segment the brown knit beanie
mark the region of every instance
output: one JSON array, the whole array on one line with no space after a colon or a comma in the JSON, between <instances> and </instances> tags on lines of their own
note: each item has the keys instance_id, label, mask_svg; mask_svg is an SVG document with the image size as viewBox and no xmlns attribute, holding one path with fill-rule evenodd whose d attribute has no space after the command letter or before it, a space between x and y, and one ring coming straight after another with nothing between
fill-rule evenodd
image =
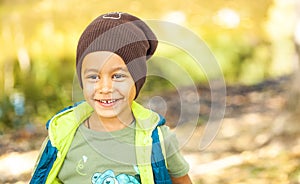
<instances>
[{"instance_id":1,"label":"brown knit beanie","mask_svg":"<svg viewBox=\"0 0 300 184\"><path fill-rule=\"evenodd\" d=\"M115 12L117 13L110 13L101 15L91 22L83 32L80 38L77 46L76 65L77 73L80 84L82 88L81 70L83 58L89 53L99 51L110 51L120 56L124 61L135 83L136 91L136 98L145 81L147 71L146 64L146 60L150 58L154 53L157 47L158 42L156 36L148 26L140 19L127 13Z\"/></svg>"}]
</instances>

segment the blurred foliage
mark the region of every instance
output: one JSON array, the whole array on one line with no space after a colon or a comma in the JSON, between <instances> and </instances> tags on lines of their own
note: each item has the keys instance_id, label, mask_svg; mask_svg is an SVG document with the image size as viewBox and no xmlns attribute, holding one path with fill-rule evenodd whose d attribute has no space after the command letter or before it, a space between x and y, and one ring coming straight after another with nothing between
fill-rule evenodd
<instances>
[{"instance_id":1,"label":"blurred foliage","mask_svg":"<svg viewBox=\"0 0 300 184\"><path fill-rule=\"evenodd\" d=\"M222 69L226 82L235 83L254 84L267 78L285 74L289 72L290 63L285 60L276 60L278 67L274 67L274 56L285 59L291 46L291 40L284 31L280 32L286 36L272 34L278 33L277 28L288 29L281 25L277 25L273 14L282 11L276 9L276 1L268 0L251 1L237 0L193 0L185 1L175 0L171 2L166 0L146 1L135 0L129 1L102 1L92 0L83 2L78 0L0 0L0 15L1 19L0 34L0 133L8 127L16 127L16 124L24 124L44 121L61 108L72 103L73 80L75 75L75 57L77 41L82 31L90 21L100 14L115 11L129 12L143 19L154 19L170 21L183 25L200 36L211 49ZM177 61L179 66L184 66L195 82L205 82L207 78L204 73L193 68L190 64L191 59L186 53L173 49L168 49L157 51ZM168 82L154 77L149 79L145 88L150 91L156 89L164 90L168 86L173 87ZM163 71L176 78L176 72L171 69ZM292 6L283 6L284 12L290 12ZM291 21L282 14L286 23ZM285 50L284 55L280 55L280 50Z\"/></svg>"}]
</instances>

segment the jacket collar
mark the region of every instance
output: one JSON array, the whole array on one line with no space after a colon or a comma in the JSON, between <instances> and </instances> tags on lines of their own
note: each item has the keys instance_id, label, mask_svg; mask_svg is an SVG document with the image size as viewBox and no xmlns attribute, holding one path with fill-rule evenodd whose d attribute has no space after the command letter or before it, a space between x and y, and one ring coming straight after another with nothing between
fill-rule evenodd
<instances>
[{"instance_id":1,"label":"jacket collar","mask_svg":"<svg viewBox=\"0 0 300 184\"><path fill-rule=\"evenodd\" d=\"M49 122L49 137L52 143L55 147L59 148L59 145L63 145L62 144L64 140L65 142L70 135L74 134L81 123L90 116L93 111L92 107L85 101L71 107L65 109L54 116ZM158 124L164 123L165 119L161 116L155 112L143 107L143 106L134 101L133 100L132 107L132 111L136 120L136 127L137 131L145 131L150 133Z\"/></svg>"}]
</instances>

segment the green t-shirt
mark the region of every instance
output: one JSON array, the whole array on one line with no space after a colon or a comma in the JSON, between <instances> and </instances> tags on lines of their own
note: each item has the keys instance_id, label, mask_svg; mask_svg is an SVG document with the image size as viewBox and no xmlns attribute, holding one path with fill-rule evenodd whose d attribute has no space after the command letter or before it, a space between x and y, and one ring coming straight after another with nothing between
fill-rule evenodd
<instances>
[{"instance_id":1,"label":"green t-shirt","mask_svg":"<svg viewBox=\"0 0 300 184\"><path fill-rule=\"evenodd\" d=\"M75 135L74 139L68 152L58 176L63 183L80 183L105 184L110 182L113 183L140 183L138 167L136 161L134 140L135 132L135 123L132 123L131 125L119 131L107 132L98 132L89 129L82 124L78 129ZM171 176L176 177L182 176L187 174L189 169L188 163L184 159L178 150L178 143L175 134L171 132L167 126L160 126L164 137L168 168Z\"/></svg>"}]
</instances>

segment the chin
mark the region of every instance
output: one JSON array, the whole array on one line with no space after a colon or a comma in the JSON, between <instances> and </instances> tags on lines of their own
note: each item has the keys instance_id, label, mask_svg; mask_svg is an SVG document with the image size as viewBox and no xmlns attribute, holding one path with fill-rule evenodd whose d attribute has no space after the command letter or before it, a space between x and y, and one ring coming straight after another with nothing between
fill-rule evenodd
<instances>
[{"instance_id":1,"label":"chin","mask_svg":"<svg viewBox=\"0 0 300 184\"><path fill-rule=\"evenodd\" d=\"M116 118L120 115L114 111L112 112L106 112L102 110L101 111L97 110L99 111L96 110L96 112L98 116L98 117L103 118L111 119L112 118Z\"/></svg>"}]
</instances>

